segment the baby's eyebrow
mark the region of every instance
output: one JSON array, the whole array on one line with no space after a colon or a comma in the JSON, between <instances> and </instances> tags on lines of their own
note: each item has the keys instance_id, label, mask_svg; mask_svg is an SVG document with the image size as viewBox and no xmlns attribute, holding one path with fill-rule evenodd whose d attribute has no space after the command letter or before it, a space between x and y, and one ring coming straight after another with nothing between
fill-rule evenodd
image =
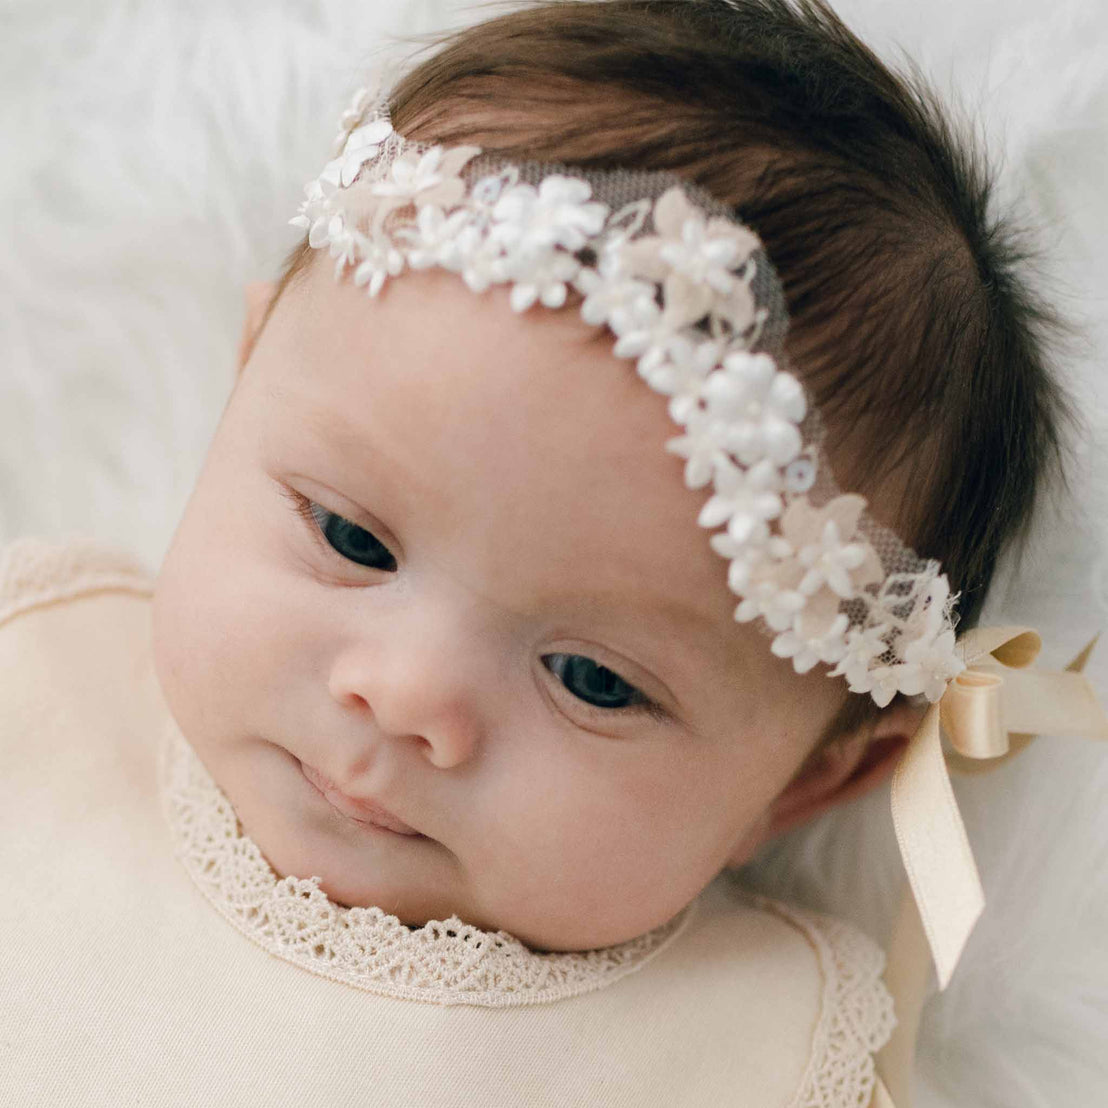
<instances>
[{"instance_id":1,"label":"baby's eyebrow","mask_svg":"<svg viewBox=\"0 0 1108 1108\"><path fill-rule=\"evenodd\" d=\"M356 427L345 413L320 406L315 402L307 400L300 402L290 398L289 407L298 422L305 424L312 433L311 438L338 461L349 466L351 457L363 460L372 467L375 485L385 485L390 491L400 488L408 489L436 511L441 507L442 492L438 487L418 478L418 474L404 468L393 454L385 451L360 429ZM370 509L353 496L354 503L366 511Z\"/></svg>"},{"instance_id":2,"label":"baby's eyebrow","mask_svg":"<svg viewBox=\"0 0 1108 1108\"><path fill-rule=\"evenodd\" d=\"M298 421L307 426L317 440L327 448L347 452L373 450L366 436L356 429L345 414L317 406L315 403L307 401L300 405L293 401L288 405L296 414Z\"/></svg>"},{"instance_id":3,"label":"baby's eyebrow","mask_svg":"<svg viewBox=\"0 0 1108 1108\"><path fill-rule=\"evenodd\" d=\"M717 621L701 608L670 595L658 593L647 593L640 598L640 605L663 615L669 623L702 633L711 629ZM590 601L594 598L614 610L626 610L628 605L627 598L611 592L606 593L590 593Z\"/></svg>"}]
</instances>

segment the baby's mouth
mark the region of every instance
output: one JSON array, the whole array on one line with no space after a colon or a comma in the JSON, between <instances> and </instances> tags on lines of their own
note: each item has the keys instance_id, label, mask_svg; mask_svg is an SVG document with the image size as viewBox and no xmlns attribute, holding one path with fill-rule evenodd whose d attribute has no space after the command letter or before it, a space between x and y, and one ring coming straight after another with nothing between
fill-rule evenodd
<instances>
[{"instance_id":1,"label":"baby's mouth","mask_svg":"<svg viewBox=\"0 0 1108 1108\"><path fill-rule=\"evenodd\" d=\"M330 780L305 763L300 762L300 767L305 778L337 811L363 826L384 830L407 836L424 837L417 831L406 824L386 809L379 805L370 801L351 798L340 792Z\"/></svg>"}]
</instances>

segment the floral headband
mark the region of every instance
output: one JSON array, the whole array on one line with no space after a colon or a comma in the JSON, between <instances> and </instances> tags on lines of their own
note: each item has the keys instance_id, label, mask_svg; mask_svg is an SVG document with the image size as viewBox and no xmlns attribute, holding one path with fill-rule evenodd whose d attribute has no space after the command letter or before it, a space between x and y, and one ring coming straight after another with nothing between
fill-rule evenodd
<instances>
[{"instance_id":1,"label":"floral headband","mask_svg":"<svg viewBox=\"0 0 1108 1108\"><path fill-rule=\"evenodd\" d=\"M1080 671L1087 649L1064 674L1029 670L1042 642L1024 627L971 630L956 644L949 584L938 563L920 558L866 512L865 498L838 490L823 452L821 423L783 351L787 320L782 286L757 236L711 195L671 173L596 171L533 162L513 163L475 147L408 143L390 124L387 98L360 91L342 121L332 160L312 183L292 224L307 231L309 246L330 251L338 279L349 266L370 297L403 271L439 267L458 274L475 293L507 284L513 311L563 307L575 291L583 321L610 329L616 356L632 360L645 384L668 398L668 413L681 432L665 448L685 460L684 479L690 489L712 488L698 519L716 553L729 560L728 584L739 599L733 617L772 634L770 649L802 674L821 662L883 708L898 692L932 702L893 776L891 807L911 890L890 944L890 976L918 982L897 1009L909 1013L922 1002L921 960L929 949L944 988L985 901L950 783L946 761L964 772L982 758L997 764L1040 732L1108 738L1108 722ZM956 753L944 757L942 734Z\"/></svg>"},{"instance_id":2,"label":"floral headband","mask_svg":"<svg viewBox=\"0 0 1108 1108\"><path fill-rule=\"evenodd\" d=\"M668 398L668 413L681 432L665 448L685 459L684 478L689 489L712 488L699 517L714 551L729 560L728 583L739 599L733 618L757 624L773 636L770 649L803 674L821 662L883 708L898 692L935 701L965 665L956 650L949 585L937 562L921 559L867 513L864 497L839 492L821 449L820 420L782 353L787 320L783 290L757 236L702 190L668 173L587 171L537 163L511 164L471 146L442 147L405 141L391 126L387 102L361 90L343 119L333 158L310 184L293 224L308 231L308 243L336 258L336 277L352 266L354 282L373 296L403 271L440 267L458 274L478 294L493 285L510 285L511 309L561 308L575 289L583 321L612 331L616 356L633 360L644 383Z\"/></svg>"}]
</instances>

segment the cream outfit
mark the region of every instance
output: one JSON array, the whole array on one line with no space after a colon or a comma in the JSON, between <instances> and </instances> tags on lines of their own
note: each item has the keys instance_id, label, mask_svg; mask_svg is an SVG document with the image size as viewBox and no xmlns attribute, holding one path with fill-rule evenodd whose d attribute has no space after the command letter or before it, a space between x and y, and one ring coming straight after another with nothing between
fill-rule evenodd
<instances>
[{"instance_id":1,"label":"cream outfit","mask_svg":"<svg viewBox=\"0 0 1108 1108\"><path fill-rule=\"evenodd\" d=\"M59 542L22 539L0 549L0 737L3 748L0 825L0 1103L24 1106L294 1105L298 1108L445 1108L588 1105L681 1108L863 1108L876 1096L873 1054L888 1040L894 1021L879 948L849 924L749 895L724 875L665 927L613 948L580 953L534 953L504 933L482 932L455 919L411 930L378 909L345 908L329 901L314 878L275 875L174 723L153 671L150 646L151 576L127 554L90 539Z\"/></svg>"}]
</instances>

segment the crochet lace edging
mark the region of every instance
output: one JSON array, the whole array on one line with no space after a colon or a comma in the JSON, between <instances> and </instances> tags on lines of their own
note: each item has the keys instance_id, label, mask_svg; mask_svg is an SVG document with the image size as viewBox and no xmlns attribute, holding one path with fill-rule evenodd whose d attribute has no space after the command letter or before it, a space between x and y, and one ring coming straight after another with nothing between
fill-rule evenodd
<instances>
[{"instance_id":1,"label":"crochet lace edging","mask_svg":"<svg viewBox=\"0 0 1108 1108\"><path fill-rule=\"evenodd\" d=\"M319 887L320 877L277 877L257 846L243 831L231 805L175 725L169 726L162 749L160 773L163 810L173 833L175 853L201 892L233 926L265 950L311 972L376 994L440 1004L500 1007L549 1002L601 988L637 970L667 947L684 929L692 915L692 904L670 921L643 936L612 947L581 952L534 952L505 931L487 932L453 917L412 929L379 908L338 906Z\"/></svg>"},{"instance_id":2,"label":"crochet lace edging","mask_svg":"<svg viewBox=\"0 0 1108 1108\"><path fill-rule=\"evenodd\" d=\"M792 908L764 897L755 897L753 902L794 924L807 938L817 953L823 979L820 1013L814 1032L808 1064L797 1092L788 1108L869 1108L876 1080L875 1053L888 1041L896 1024L893 1001L881 978L885 967L885 954L870 938L844 920Z\"/></svg>"},{"instance_id":3,"label":"crochet lace edging","mask_svg":"<svg viewBox=\"0 0 1108 1108\"><path fill-rule=\"evenodd\" d=\"M74 536L63 540L49 540L36 537L22 537L0 547L0 625L31 609L96 591L128 591L149 596L153 591L152 576L135 557L123 550L86 536Z\"/></svg>"}]
</instances>

